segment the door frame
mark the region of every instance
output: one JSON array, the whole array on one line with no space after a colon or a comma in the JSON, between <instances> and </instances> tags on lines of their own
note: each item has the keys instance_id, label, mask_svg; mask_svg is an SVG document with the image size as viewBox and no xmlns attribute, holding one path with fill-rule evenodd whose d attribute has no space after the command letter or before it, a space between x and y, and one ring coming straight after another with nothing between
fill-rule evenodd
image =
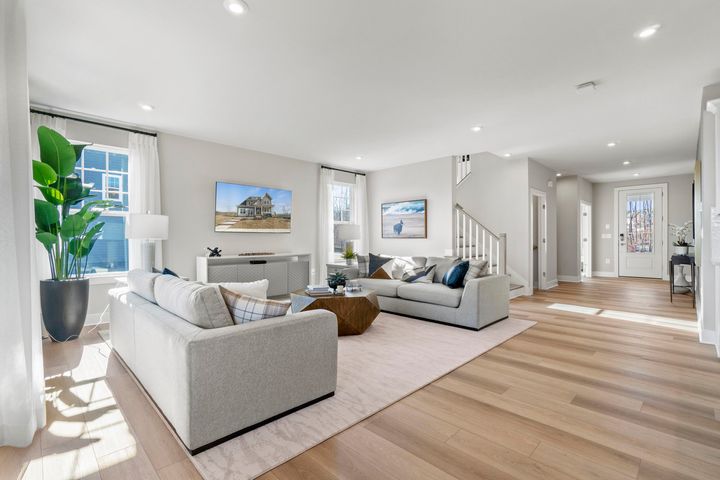
<instances>
[{"instance_id":1,"label":"door frame","mask_svg":"<svg viewBox=\"0 0 720 480\"><path fill-rule=\"evenodd\" d=\"M619 278L620 251L619 253L620 246L618 240L618 224L619 220L618 213L619 195L620 191L633 190L643 190L647 189L660 188L662 192L662 203L663 213L661 222L662 258L662 266L661 275L663 280L669 280L669 272L667 263L668 259L668 218L669 214L668 209L668 183L658 183L654 184L631 185L614 188L613 205L613 238L614 246L613 250L615 258L614 265L614 276Z\"/></svg>"},{"instance_id":2,"label":"door frame","mask_svg":"<svg viewBox=\"0 0 720 480\"><path fill-rule=\"evenodd\" d=\"M582 282L584 278L592 278L593 255L592 246L592 234L593 230L592 225L592 202L588 202L581 200L580 203L580 219L579 238L580 246L579 244L580 260L582 264L582 252L583 238L582 233L583 211L583 207L587 207L588 211L588 217L587 221L588 227L587 245L588 255L588 261L583 272L582 267L581 269L579 277L581 282Z\"/></svg>"},{"instance_id":3,"label":"door frame","mask_svg":"<svg viewBox=\"0 0 720 480\"><path fill-rule=\"evenodd\" d=\"M534 287L533 283L534 275L533 248L533 224L535 220L533 214L533 203L536 196L541 204L546 206L544 209L538 209L538 236L544 239L544 243L538 242L538 265L539 269L538 276L538 290L548 290L547 275L547 249L548 245L547 238L547 193L543 191L531 188L529 198L530 221L528 239L529 237L529 274L528 285L526 288L526 295L534 295ZM542 273L546 274L543 277Z\"/></svg>"}]
</instances>

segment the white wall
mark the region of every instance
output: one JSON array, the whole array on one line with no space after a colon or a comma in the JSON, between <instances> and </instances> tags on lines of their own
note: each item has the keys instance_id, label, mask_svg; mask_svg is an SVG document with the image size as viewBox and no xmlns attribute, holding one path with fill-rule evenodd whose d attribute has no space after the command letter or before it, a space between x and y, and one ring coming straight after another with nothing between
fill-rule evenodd
<instances>
[{"instance_id":1,"label":"white wall","mask_svg":"<svg viewBox=\"0 0 720 480\"><path fill-rule=\"evenodd\" d=\"M693 219L692 202L692 192L693 174L674 176L638 179L630 181L607 183L595 183L593 191L593 221L592 230L593 270L597 272L610 273L615 272L617 264L616 253L616 247L617 243L615 238L602 238L603 234L614 235L614 189L620 187L664 183L668 183L668 223L680 224ZM668 233L668 255L672 255L672 239Z\"/></svg>"},{"instance_id":2,"label":"white wall","mask_svg":"<svg viewBox=\"0 0 720 480\"><path fill-rule=\"evenodd\" d=\"M167 134L160 134L158 139L163 213L170 217L169 240L163 243L163 260L165 265L182 275L196 279L195 257L206 253L205 247L221 247L225 256L244 252L294 252L315 254L319 171L320 166L314 163ZM292 232L288 234L276 233L214 233L215 185L216 181L257 185L287 189L293 191Z\"/></svg>"},{"instance_id":3,"label":"white wall","mask_svg":"<svg viewBox=\"0 0 720 480\"><path fill-rule=\"evenodd\" d=\"M469 214L496 234L507 233L507 268L514 274L513 282L528 286L531 281L529 275L530 263L529 256L530 248L529 235L530 221L529 178L528 171L529 159L525 157L502 158L490 153L485 152L471 155L472 173L455 191L455 201L463 206Z\"/></svg>"},{"instance_id":4,"label":"white wall","mask_svg":"<svg viewBox=\"0 0 720 480\"><path fill-rule=\"evenodd\" d=\"M445 250L452 248L453 182L453 166L451 157L437 159L369 173L367 178L370 244L370 251L377 254L398 255L439 256L444 255ZM416 199L427 199L428 239L381 239L381 218L380 209L382 203Z\"/></svg>"},{"instance_id":5,"label":"white wall","mask_svg":"<svg viewBox=\"0 0 720 480\"><path fill-rule=\"evenodd\" d=\"M557 279L558 236L557 235L557 191L555 171L554 171L531 159L528 160L528 169L529 187L546 193L547 226L546 236L547 246L547 261L546 282L550 284L554 283Z\"/></svg>"},{"instance_id":6,"label":"white wall","mask_svg":"<svg viewBox=\"0 0 720 480\"><path fill-rule=\"evenodd\" d=\"M579 237L579 207L580 197L578 177L574 176L557 178L557 215L558 255L558 278L562 281L579 281L580 270L579 261L580 254L578 241Z\"/></svg>"}]
</instances>

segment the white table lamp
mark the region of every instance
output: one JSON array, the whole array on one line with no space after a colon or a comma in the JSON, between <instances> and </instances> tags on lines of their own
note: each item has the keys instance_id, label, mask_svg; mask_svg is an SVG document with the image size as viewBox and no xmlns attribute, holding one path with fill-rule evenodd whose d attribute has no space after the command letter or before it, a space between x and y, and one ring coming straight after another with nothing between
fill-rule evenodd
<instances>
[{"instance_id":1,"label":"white table lamp","mask_svg":"<svg viewBox=\"0 0 720 480\"><path fill-rule=\"evenodd\" d=\"M169 217L164 215L144 214L130 214L127 219L125 229L125 237L128 239L135 239L142 240L141 253L141 268L146 271L151 272L154 266L155 260L155 240L166 240L168 236Z\"/></svg>"},{"instance_id":2,"label":"white table lamp","mask_svg":"<svg viewBox=\"0 0 720 480\"><path fill-rule=\"evenodd\" d=\"M356 224L349 224L341 224L337 225L337 231L338 239L346 242L347 247L353 248L352 240L357 240L361 238L361 232L360 225Z\"/></svg>"}]
</instances>

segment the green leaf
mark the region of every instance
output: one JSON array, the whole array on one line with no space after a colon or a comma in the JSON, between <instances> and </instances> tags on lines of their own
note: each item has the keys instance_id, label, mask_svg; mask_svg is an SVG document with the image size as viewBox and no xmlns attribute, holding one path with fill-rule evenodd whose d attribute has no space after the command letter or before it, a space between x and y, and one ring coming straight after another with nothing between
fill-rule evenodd
<instances>
[{"instance_id":1,"label":"green leaf","mask_svg":"<svg viewBox=\"0 0 720 480\"><path fill-rule=\"evenodd\" d=\"M87 225L86 221L84 220L82 216L75 214L66 217L62 223L60 231L60 235L66 240L70 240L83 234Z\"/></svg>"},{"instance_id":2,"label":"green leaf","mask_svg":"<svg viewBox=\"0 0 720 480\"><path fill-rule=\"evenodd\" d=\"M64 204L64 198L61 192L55 188L51 187L43 186L36 186L41 192L46 200L51 203L58 206Z\"/></svg>"},{"instance_id":3,"label":"green leaf","mask_svg":"<svg viewBox=\"0 0 720 480\"><path fill-rule=\"evenodd\" d=\"M57 182L52 186L59 190L63 195L65 203L72 204L83 195L83 185L81 180L75 175L64 177L59 177Z\"/></svg>"},{"instance_id":4,"label":"green leaf","mask_svg":"<svg viewBox=\"0 0 720 480\"><path fill-rule=\"evenodd\" d=\"M35 220L38 230L45 232L53 232L57 227L59 219L59 213L56 206L44 200L34 199Z\"/></svg>"},{"instance_id":5,"label":"green leaf","mask_svg":"<svg viewBox=\"0 0 720 480\"><path fill-rule=\"evenodd\" d=\"M41 162L50 166L56 173L60 177L66 177L72 175L77 161L75 148L59 133L47 127L41 126L37 131L40 150Z\"/></svg>"},{"instance_id":6,"label":"green leaf","mask_svg":"<svg viewBox=\"0 0 720 480\"><path fill-rule=\"evenodd\" d=\"M106 222L98 222L90 228L84 237L82 243L83 247L87 248L93 241L93 239L101 233L104 226Z\"/></svg>"},{"instance_id":7,"label":"green leaf","mask_svg":"<svg viewBox=\"0 0 720 480\"><path fill-rule=\"evenodd\" d=\"M54 169L49 165L36 160L32 160L33 175L33 179L39 184L43 186L49 186L57 181L57 175Z\"/></svg>"},{"instance_id":8,"label":"green leaf","mask_svg":"<svg viewBox=\"0 0 720 480\"><path fill-rule=\"evenodd\" d=\"M36 235L37 240L41 242L47 250L51 250L53 246L57 243L57 236L51 233L47 232L37 232Z\"/></svg>"},{"instance_id":9,"label":"green leaf","mask_svg":"<svg viewBox=\"0 0 720 480\"><path fill-rule=\"evenodd\" d=\"M80 160L82 153L83 149L92 144L72 144L72 146L75 152L76 158L76 162Z\"/></svg>"}]
</instances>

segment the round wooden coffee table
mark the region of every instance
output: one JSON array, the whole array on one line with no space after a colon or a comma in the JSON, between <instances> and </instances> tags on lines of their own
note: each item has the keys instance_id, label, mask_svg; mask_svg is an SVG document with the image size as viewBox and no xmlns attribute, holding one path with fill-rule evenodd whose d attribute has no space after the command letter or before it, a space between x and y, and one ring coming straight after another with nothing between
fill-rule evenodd
<instances>
[{"instance_id":1,"label":"round wooden coffee table","mask_svg":"<svg viewBox=\"0 0 720 480\"><path fill-rule=\"evenodd\" d=\"M355 335L361 334L367 330L380 312L378 298L373 290L364 290L359 292L347 293L343 295L330 295L318 297L307 295L304 290L298 290L291 294L292 313L321 309L330 311L337 316L338 336Z\"/></svg>"}]
</instances>

